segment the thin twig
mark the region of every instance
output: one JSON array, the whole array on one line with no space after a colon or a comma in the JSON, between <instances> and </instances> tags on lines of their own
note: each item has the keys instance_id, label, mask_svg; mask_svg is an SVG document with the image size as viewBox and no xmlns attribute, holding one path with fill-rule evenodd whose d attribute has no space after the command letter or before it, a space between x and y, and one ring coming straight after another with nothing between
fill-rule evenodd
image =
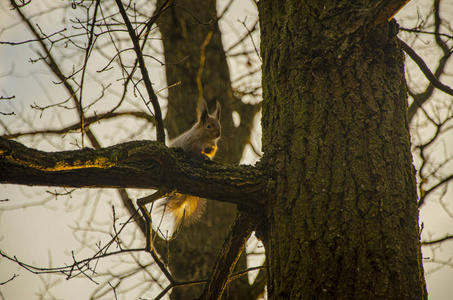
<instances>
[{"instance_id":1,"label":"thin twig","mask_svg":"<svg viewBox=\"0 0 453 300\"><path fill-rule=\"evenodd\" d=\"M20 275L14 274L13 275L10 279L9 279L5 281L0 283L0 285L3 285L15 279L15 278L19 276Z\"/></svg>"},{"instance_id":2,"label":"thin twig","mask_svg":"<svg viewBox=\"0 0 453 300\"><path fill-rule=\"evenodd\" d=\"M448 235L444 237L436 240L428 241L423 241L422 240L421 245L432 245L444 242L444 241L451 240L453 239L453 235Z\"/></svg>"},{"instance_id":3,"label":"thin twig","mask_svg":"<svg viewBox=\"0 0 453 300\"><path fill-rule=\"evenodd\" d=\"M154 124L154 118L148 114L144 112L134 111L123 111L125 112L113 113L108 112L108 113L91 116L85 118L85 125L87 128L91 125L96 123L100 123L101 120L105 119L105 120L113 118L121 117L126 116L131 116L142 119L145 119ZM80 124L78 122L64 128L58 129L38 130L34 131L20 132L7 134L2 136L3 138L8 139L13 139L22 136L30 136L42 134L66 134L79 128Z\"/></svg>"},{"instance_id":4,"label":"thin twig","mask_svg":"<svg viewBox=\"0 0 453 300\"><path fill-rule=\"evenodd\" d=\"M80 123L81 137L82 147L84 147L85 122L84 110L82 102L83 100L83 92L85 76L88 62L91 52L93 45L93 41L95 24L97 16L98 9L100 5L100 0L96 0L95 8L94 10L88 42L85 52L85 56L82 71L80 83L79 105L81 108L79 111ZM87 22L88 24L88 19Z\"/></svg>"},{"instance_id":5,"label":"thin twig","mask_svg":"<svg viewBox=\"0 0 453 300\"><path fill-rule=\"evenodd\" d=\"M32 39L19 42L12 42L4 41L0 41L0 44L13 45L11 46L21 45L38 41L49 40L50 40L50 38L67 30L66 28L65 28L61 30L53 33L52 34L43 36L43 37Z\"/></svg>"},{"instance_id":6,"label":"thin twig","mask_svg":"<svg viewBox=\"0 0 453 300\"><path fill-rule=\"evenodd\" d=\"M243 24L243 25L247 31L248 32L248 36L250 36L251 41L253 45L255 51L260 61L262 61L262 59L259 53L259 51L253 39L252 35L252 31L250 31L245 23L246 21L246 17L243 22L238 20L238 21ZM253 31L255 27L256 26L254 26Z\"/></svg>"},{"instance_id":7,"label":"thin twig","mask_svg":"<svg viewBox=\"0 0 453 300\"><path fill-rule=\"evenodd\" d=\"M152 103L154 110L154 115L156 122L156 131L157 141L165 144L165 133L160 106L156 95L153 89L152 85L143 57L139 43L139 40L132 25L121 1L122 0L115 0L116 3L123 18L132 42L133 42L134 48L139 64L145 86L151 103Z\"/></svg>"}]
</instances>

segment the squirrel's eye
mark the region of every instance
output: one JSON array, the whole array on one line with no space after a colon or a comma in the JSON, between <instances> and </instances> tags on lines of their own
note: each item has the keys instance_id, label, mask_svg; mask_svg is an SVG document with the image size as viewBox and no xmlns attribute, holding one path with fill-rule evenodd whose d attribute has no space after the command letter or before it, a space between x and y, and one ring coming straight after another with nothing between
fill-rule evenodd
<instances>
[{"instance_id":1,"label":"squirrel's eye","mask_svg":"<svg viewBox=\"0 0 453 300\"><path fill-rule=\"evenodd\" d=\"M209 125L208 123L207 128L210 129L211 127L210 123Z\"/></svg>"}]
</instances>

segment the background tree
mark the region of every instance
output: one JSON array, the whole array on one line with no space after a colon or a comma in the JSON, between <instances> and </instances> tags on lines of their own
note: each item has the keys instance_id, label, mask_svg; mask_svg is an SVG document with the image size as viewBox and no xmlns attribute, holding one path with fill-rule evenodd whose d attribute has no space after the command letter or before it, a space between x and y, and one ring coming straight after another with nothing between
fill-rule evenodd
<instances>
[{"instance_id":1,"label":"background tree","mask_svg":"<svg viewBox=\"0 0 453 300\"><path fill-rule=\"evenodd\" d=\"M209 23L204 21L203 20L203 19L198 16L197 17L192 19L194 20L190 19L194 16L187 17L191 14L189 14L184 17L186 17L194 23L198 23L197 29L203 28L209 32L210 29L206 29L209 28L214 28L212 24L210 25L204 24L200 24L200 20L201 21L205 23ZM180 89L178 90L177 88L171 89L169 91L170 93L169 98L170 96L169 101L172 101L173 97L175 99L179 98L176 96L171 96L171 91L175 91L175 94L177 94L177 91L185 90L189 90L191 88L185 87L183 88L185 89ZM196 57L190 64L188 62L188 65L192 65L195 64L195 67L195 68L192 68L192 72L191 74L195 74L195 72L193 72L193 70L199 70L199 68L196 68L198 65L199 67L199 61ZM210 93L209 91L208 83L207 82L203 82L203 86L207 92L208 94L206 95L210 95L209 92L212 96L212 91ZM137 5L139 6L136 6L141 8L142 9L138 11L139 15L141 13L143 13L143 15L146 15L146 5L145 7ZM195 85L196 84L192 83L191 91L196 91L198 92L199 85L196 86L196 89L195 89ZM78 125L72 128L78 128L82 127L83 130L84 122L85 121L81 121L81 122L77 124ZM200 45L200 41L197 41L196 40L193 36L191 39L187 39L190 40L190 41L195 40L197 42L194 42L195 47L196 49L197 45ZM243 118L244 116L248 116L251 114L241 114L241 125L244 124L244 120ZM205 33L207 32L203 32L201 31L203 30L198 30L203 33L201 35L201 39L203 39L203 37L207 37L209 35ZM162 34L165 42L165 39L170 40L170 34L168 34L168 35ZM206 74L210 74L210 76L213 76L214 73L210 73L209 72L207 68L205 70L204 68L202 73L203 75L205 71L209 73L206 73ZM184 112L183 117L191 117L194 115L185 113ZM87 131L86 135L91 141L92 139L90 136L90 131ZM129 196L123 198L123 202L126 203L128 202L127 199L129 199ZM171 65L173 64L171 60L166 58L166 62ZM182 63L175 64L175 66L181 66L184 65L184 62ZM107 115L103 116L105 118L106 118L114 114L114 111L111 115L105 114ZM289 116L284 113L286 118L287 117L288 121L290 120ZM137 76L139 77L135 79L135 82L139 81L140 76ZM212 100L212 98L205 95L205 98ZM170 110L171 106L170 104L168 111L169 116L170 114ZM101 124L104 123L105 125L105 121L102 121L102 118L97 118L100 119L101 119ZM166 125L169 130L170 133L171 131L170 126ZM213 53L213 51L211 50L207 52L205 53ZM168 80L169 84L168 82L169 85L172 84L172 81ZM111 30L112 34L113 33L117 32L115 30ZM255 108L251 108L251 111L257 110ZM141 265L139 269L138 267L137 270L142 270ZM226 119L228 122L228 118L229 114L225 114L227 115L227 119ZM271 209L268 211L275 211L275 209ZM212 37L214 40L215 35L214 33ZM180 117L176 117L177 120L181 119ZM222 145L225 146L229 146L229 143L225 144L227 145ZM280 126L279 128L285 128L284 126ZM138 116L140 115L134 112L136 116L137 115ZM142 114L141 116L146 116L146 114ZM279 155L284 155L284 153L280 153ZM115 291L119 291L119 287L118 289L114 290ZM86 28L90 28L87 24ZM143 263L143 259L139 262ZM91 13L93 8L94 7L91 7ZM238 108L235 108L236 111L238 111ZM166 15L164 14L161 16L163 17ZM124 73L125 72L125 68L123 68ZM179 75L181 79L181 77L184 75ZM93 135L94 137L94 135L91 131L91 135ZM184 24L184 22L181 22L181 24ZM164 32L164 30L162 27L162 31ZM179 60L175 60L179 62L181 61ZM124 66L127 66L127 64L124 64ZM60 106L63 106L63 104L60 104ZM178 105L177 107L183 107ZM280 135L278 138L282 138ZM211 43L208 43L208 47L210 44ZM178 19L182 18L181 16L180 18L176 18ZM132 81L133 81L133 79L129 79ZM83 120L84 118L82 117L81 119ZM216 24L216 22L212 23L215 24ZM211 44L214 45L215 45L215 43ZM173 254L170 256L173 257ZM196 10L197 12L200 10ZM87 23L88 24L89 24L88 20ZM169 69L171 68L167 68L167 70ZM196 74L198 75L198 71ZM167 77L168 79L168 75L167 73ZM164 42L164 47L165 45L165 43ZM89 118L85 118L88 119L89 121ZM124 199L126 199L126 200L125 202ZM52 48L55 49L55 48L56 47ZM175 67L176 70L177 67ZM124 98L127 99L127 97ZM231 101L231 100L232 99L228 100ZM121 194L124 195L124 193ZM307 197L309 196L307 195L306 195ZM173 14L175 13L174 11ZM166 48L169 49L171 48ZM167 49L166 52L168 51ZM75 76L77 75L76 73ZM125 107L124 105L123 108ZM192 111L194 110L189 110ZM134 115L134 114L130 114L133 115ZM61 194L60 197L61 199ZM118 208L117 211L118 213ZM183 260L184 262L184 257ZM160 20L162 20L161 18ZM105 24L104 26L106 26ZM182 28L184 28L183 26ZM213 30L212 32L214 32ZM187 40L186 41L187 44ZM205 41L204 39L203 41ZM89 46L88 48L90 48ZM54 49L53 51L55 51ZM120 49L119 51L121 51ZM92 53L91 55L93 55ZM207 55L206 57L208 57ZM181 57L180 59L182 59ZM291 63L290 65L292 65ZM188 67L187 69L189 69ZM130 73L132 73L131 71ZM182 73L184 73L183 71ZM186 82L185 80L184 82ZM197 81L196 83L198 83ZM218 88L217 86L216 88ZM69 94L71 94L70 92ZM126 94L125 92L124 94ZM79 99L78 101L80 101ZM234 103L233 101L232 103ZM236 103L238 103L237 101ZM82 106L81 104L80 106ZM252 113L251 115L253 115ZM246 122L245 124L247 124ZM60 132L62 132L61 130ZM284 147L283 149L285 149ZM323 174L322 176L324 176ZM276 223L278 223L277 221ZM182 233L181 235L183 235ZM172 251L171 253L173 253ZM111 27L111 24L110 25ZM189 27L190 29L190 26ZM212 27L209 27L210 26ZM52 44L53 46L53 43ZM70 71L70 68L69 69ZM193 76L192 77L193 79ZM79 114L80 116L80 113ZM225 121L225 118L224 119ZM288 129L289 131L289 128Z\"/></svg>"}]
</instances>

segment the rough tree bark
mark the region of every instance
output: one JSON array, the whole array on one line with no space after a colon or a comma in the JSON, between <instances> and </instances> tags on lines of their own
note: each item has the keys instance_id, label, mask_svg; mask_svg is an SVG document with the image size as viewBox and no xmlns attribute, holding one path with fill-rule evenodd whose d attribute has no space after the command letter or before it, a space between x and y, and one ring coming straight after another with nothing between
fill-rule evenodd
<instances>
[{"instance_id":1,"label":"rough tree bark","mask_svg":"<svg viewBox=\"0 0 453 300\"><path fill-rule=\"evenodd\" d=\"M262 198L261 191L263 187L262 173L254 167L225 165L197 160L190 160L182 150L174 150L154 141L134 141L95 150L90 148L70 151L52 152L46 152L26 147L18 142L0 137L0 183L20 184L25 185L100 188L130 188L153 189L164 187L168 190L176 189L182 193L248 206L254 206L254 199ZM225 191L217 196L216 189ZM256 198L255 194L261 195Z\"/></svg>"},{"instance_id":2,"label":"rough tree bark","mask_svg":"<svg viewBox=\"0 0 453 300\"><path fill-rule=\"evenodd\" d=\"M424 299L426 295L420 254L417 201L406 113L407 94L404 73L404 59L396 38L397 28L395 22L378 28L374 24L373 3L353 4L349 1L260 1L261 52L263 59L263 148L265 155L262 161L270 177L268 207L268 224L262 233L266 251L269 299Z\"/></svg>"}]
</instances>

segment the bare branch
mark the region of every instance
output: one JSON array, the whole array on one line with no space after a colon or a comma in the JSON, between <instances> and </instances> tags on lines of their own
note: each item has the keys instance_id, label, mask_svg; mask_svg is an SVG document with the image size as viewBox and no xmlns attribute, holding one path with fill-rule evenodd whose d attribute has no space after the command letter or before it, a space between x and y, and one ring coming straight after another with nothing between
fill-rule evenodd
<instances>
[{"instance_id":1,"label":"bare branch","mask_svg":"<svg viewBox=\"0 0 453 300\"><path fill-rule=\"evenodd\" d=\"M137 118L145 119L154 124L154 118L148 114L144 112L134 111L123 111L125 112L111 113L109 112L104 114L87 117L85 119L85 126L87 127L93 124L100 122L101 120L105 120L119 117L128 116L133 116ZM65 134L71 131L75 131L80 128L80 124L78 122L74 124L63 128L57 129L50 129L24 132L12 133L1 136L6 139L13 139L22 136L28 136L42 134Z\"/></svg>"},{"instance_id":2,"label":"bare branch","mask_svg":"<svg viewBox=\"0 0 453 300\"><path fill-rule=\"evenodd\" d=\"M382 1L377 1L373 8L374 13L375 17L375 22L374 22L376 26L381 26L385 24L391 20L401 8L402 8L411 0L380 0Z\"/></svg>"},{"instance_id":3,"label":"bare branch","mask_svg":"<svg viewBox=\"0 0 453 300\"><path fill-rule=\"evenodd\" d=\"M259 51L254 41L252 36L252 32L254 29L254 27L251 31L247 26L246 23L246 19L245 17L244 21L239 21L245 28L247 31L253 45L255 52L256 53L258 58L262 61L262 59L260 55Z\"/></svg>"},{"instance_id":4,"label":"bare branch","mask_svg":"<svg viewBox=\"0 0 453 300\"><path fill-rule=\"evenodd\" d=\"M38 41L41 47L45 51L45 56L41 55L41 58L44 59L47 65L63 84L76 106L78 113L80 117L80 121L82 133L82 137L86 132L86 134L93 144L94 147L100 148L100 145L94 137L94 134L88 129L85 133L84 127L84 119L82 103L77 96L75 91L73 87L68 81L66 76L65 76L60 68L60 65L56 61L51 54L48 46L43 42L45 41L41 39L41 35L37 32L36 28L32 25L30 21L23 13L19 7L14 0L10 0L12 6L16 9L22 20L27 26ZM83 139L82 142L83 145Z\"/></svg>"},{"instance_id":5,"label":"bare branch","mask_svg":"<svg viewBox=\"0 0 453 300\"><path fill-rule=\"evenodd\" d=\"M49 35L47 35L37 38L18 42L0 41L0 44L12 45L13 46L17 45L21 45L38 41L42 41L47 40L56 35L58 35L67 30L65 27L64 29L60 30Z\"/></svg>"},{"instance_id":6,"label":"bare branch","mask_svg":"<svg viewBox=\"0 0 453 300\"><path fill-rule=\"evenodd\" d=\"M420 69L426 77L435 87L444 92L452 96L453 96L453 89L448 86L445 85L438 80L430 70L422 58L410 47L403 41L399 38L399 42L402 48L411 58L419 67Z\"/></svg>"},{"instance_id":7,"label":"bare branch","mask_svg":"<svg viewBox=\"0 0 453 300\"><path fill-rule=\"evenodd\" d=\"M0 285L4 285L9 282L10 282L15 279L15 278L19 276L20 275L14 274L11 278L3 282L0 282Z\"/></svg>"},{"instance_id":8,"label":"bare branch","mask_svg":"<svg viewBox=\"0 0 453 300\"><path fill-rule=\"evenodd\" d=\"M244 212L239 212L225 241L222 249L213 269L213 273L207 283L202 298L205 299L220 299L229 281L231 275L238 260L253 229L252 218Z\"/></svg>"},{"instance_id":9,"label":"bare branch","mask_svg":"<svg viewBox=\"0 0 453 300\"><path fill-rule=\"evenodd\" d=\"M31 185L43 185L67 187L118 188L138 188L153 189L164 186L170 189L175 189L180 193L255 207L259 207L263 200L264 185L267 179L258 168L250 166L233 166L218 164L211 161L190 160L182 149L170 149L158 142L148 141L134 141L96 150L88 148L73 151L51 152L38 151L27 147L17 142L0 138L0 182Z\"/></svg>"},{"instance_id":10,"label":"bare branch","mask_svg":"<svg viewBox=\"0 0 453 300\"><path fill-rule=\"evenodd\" d=\"M134 220L144 235L146 236L146 225L144 220L138 215L136 215L136 209L131 198L129 196L125 188L119 188L117 190L121 199L123 204L128 211L130 216L134 216Z\"/></svg>"},{"instance_id":11,"label":"bare branch","mask_svg":"<svg viewBox=\"0 0 453 300\"><path fill-rule=\"evenodd\" d=\"M417 33L427 34L430 35L441 36L445 37L449 39L453 39L453 35L451 35L443 33L436 32L424 30L416 28L411 28L399 27L400 31L404 31L408 32Z\"/></svg>"},{"instance_id":12,"label":"bare branch","mask_svg":"<svg viewBox=\"0 0 453 300\"><path fill-rule=\"evenodd\" d=\"M0 250L0 256L5 258L11 261L16 263L23 268L34 274L39 274L60 273L68 276L68 279L75 277L74 270L84 271L89 269L89 262L95 259L99 258L103 258L116 255L123 253L134 252L143 252L145 248L140 248L136 249L128 249L117 251L103 253L99 252L92 257L81 260L74 260L73 264L60 267L55 267L51 268L45 267L38 267L25 263L21 261L15 256L11 257ZM76 272L77 274L81 274Z\"/></svg>"},{"instance_id":13,"label":"bare branch","mask_svg":"<svg viewBox=\"0 0 453 300\"><path fill-rule=\"evenodd\" d=\"M146 22L146 26L144 28L138 35L141 39L142 35L144 37L143 42L141 48L142 53L152 27L164 11L165 11L173 5L173 0L168 0L157 10L156 10L152 17Z\"/></svg>"},{"instance_id":14,"label":"bare branch","mask_svg":"<svg viewBox=\"0 0 453 300\"><path fill-rule=\"evenodd\" d=\"M100 4L100 0L96 0L96 2L92 20L91 27L89 31L89 35L88 44L85 51L85 56L83 65L82 70L81 78L79 86L80 86L79 93L80 91L78 102L79 100L79 106L81 109L79 110L80 118L80 124L82 139L82 146L84 146L84 139L83 137L85 133L85 120L83 104L83 93L85 76L87 68L88 60L90 56L92 48L94 44L93 39L94 35L94 31L96 20L97 14ZM88 19L87 22L88 24Z\"/></svg>"},{"instance_id":15,"label":"bare branch","mask_svg":"<svg viewBox=\"0 0 453 300\"><path fill-rule=\"evenodd\" d=\"M121 1L122 0L115 0L123 18L135 50L139 65L148 95L154 109L154 116L156 120L156 125L157 141L165 144L165 133L160 106L156 95L153 88L145 63L139 42L139 41L125 10Z\"/></svg>"},{"instance_id":16,"label":"bare branch","mask_svg":"<svg viewBox=\"0 0 453 300\"><path fill-rule=\"evenodd\" d=\"M258 25L259 19L257 19L251 27L251 29L249 29L244 25L246 28L247 29L247 33L240 38L225 51L229 56L234 56L228 52L232 50L243 43L246 38L249 37L250 34L258 29Z\"/></svg>"},{"instance_id":17,"label":"bare branch","mask_svg":"<svg viewBox=\"0 0 453 300\"><path fill-rule=\"evenodd\" d=\"M442 20L441 21L439 10L440 12L440 1L434 1L434 6L433 10L434 16L434 32L429 32L422 30L418 28L410 29L401 29L404 30L418 33L433 34L435 39L436 43L442 51L444 55L440 59L434 75L435 78L439 79L442 74L444 74L444 70L447 65L447 63L453 52L452 52L450 48L445 41L443 41L441 37L446 37L450 40L453 36L442 33L440 29ZM419 108L421 108L424 103L429 100L434 90L434 85L431 81L424 92L418 94L414 94L409 91L409 93L413 99L413 103L409 106L407 114L409 122L410 123L417 112Z\"/></svg>"},{"instance_id":18,"label":"bare branch","mask_svg":"<svg viewBox=\"0 0 453 300\"><path fill-rule=\"evenodd\" d=\"M427 241L423 241L422 240L421 245L431 245L441 243L448 240L452 240L453 239L453 235L448 235L444 237L436 240Z\"/></svg>"},{"instance_id":19,"label":"bare branch","mask_svg":"<svg viewBox=\"0 0 453 300\"><path fill-rule=\"evenodd\" d=\"M450 175L446 177L436 184L428 189L424 191L424 195L421 196L419 201L418 204L419 207L424 204L424 201L426 197L427 196L440 187L450 182L451 181L453 181L453 174Z\"/></svg>"}]
</instances>

